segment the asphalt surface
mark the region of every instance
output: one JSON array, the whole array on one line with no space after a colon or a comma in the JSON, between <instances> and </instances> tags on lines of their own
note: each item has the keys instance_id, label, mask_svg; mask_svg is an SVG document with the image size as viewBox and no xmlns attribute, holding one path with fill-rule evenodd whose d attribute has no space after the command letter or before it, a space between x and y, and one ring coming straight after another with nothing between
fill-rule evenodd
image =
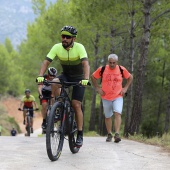
<instances>
[{"instance_id":1,"label":"asphalt surface","mask_svg":"<svg viewBox=\"0 0 170 170\"><path fill-rule=\"evenodd\" d=\"M69 149L68 143L65 139L65 141L62 153L60 157L57 161L53 162L50 161L47 155L46 149L45 136L40 136L41 131L40 130L31 135L31 137L26 137L22 134L15 137L8 137L0 136L0 170L59 170L118 170L170 170L170 153L166 152L161 148L156 146L148 145L132 141L123 139L120 143L109 142L105 142L106 137L84 137L84 145L77 154L72 154Z\"/></svg>"}]
</instances>

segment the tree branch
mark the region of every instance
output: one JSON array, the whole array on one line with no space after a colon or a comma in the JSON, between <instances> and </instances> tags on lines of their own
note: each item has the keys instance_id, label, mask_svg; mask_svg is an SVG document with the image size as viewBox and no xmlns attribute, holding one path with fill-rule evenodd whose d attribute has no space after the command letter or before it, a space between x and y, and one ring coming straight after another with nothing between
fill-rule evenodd
<instances>
[{"instance_id":1,"label":"tree branch","mask_svg":"<svg viewBox=\"0 0 170 170\"><path fill-rule=\"evenodd\" d=\"M167 10L161 13L151 20L151 24L155 21L160 17L164 15L165 14L170 12L170 9Z\"/></svg>"},{"instance_id":2,"label":"tree branch","mask_svg":"<svg viewBox=\"0 0 170 170\"><path fill-rule=\"evenodd\" d=\"M157 2L159 0L152 0L151 3L153 4Z\"/></svg>"}]
</instances>

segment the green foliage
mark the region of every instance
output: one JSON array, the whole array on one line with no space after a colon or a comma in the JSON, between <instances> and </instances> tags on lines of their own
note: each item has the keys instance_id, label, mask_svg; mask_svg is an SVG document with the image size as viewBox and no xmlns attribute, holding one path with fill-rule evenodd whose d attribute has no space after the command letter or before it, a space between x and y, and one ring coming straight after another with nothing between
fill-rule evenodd
<instances>
[{"instance_id":1,"label":"green foliage","mask_svg":"<svg viewBox=\"0 0 170 170\"><path fill-rule=\"evenodd\" d=\"M6 113L6 112L3 106L1 104L0 106L0 124L2 127L2 136L9 136L11 135L10 132L12 129L13 128L15 128L19 134L21 131L19 126L13 117L9 117Z\"/></svg>"},{"instance_id":2,"label":"green foliage","mask_svg":"<svg viewBox=\"0 0 170 170\"><path fill-rule=\"evenodd\" d=\"M141 131L141 132L145 137L150 138L151 138L157 135L157 134L161 135L163 132L163 130L162 132L163 128L159 126L158 128L156 119L150 118L142 122Z\"/></svg>"},{"instance_id":3,"label":"green foliage","mask_svg":"<svg viewBox=\"0 0 170 170\"><path fill-rule=\"evenodd\" d=\"M44 0L32 0L33 7L32 7L34 11L35 14L40 15L38 14L43 14L44 13L46 9L45 10L46 5L46 1Z\"/></svg>"},{"instance_id":4,"label":"green foliage","mask_svg":"<svg viewBox=\"0 0 170 170\"><path fill-rule=\"evenodd\" d=\"M1 76L0 83L0 94L8 93L16 96L23 93L24 89L27 88L31 89L33 95L37 95L37 86L35 81L42 63L52 46L56 43L61 42L60 35L61 28L65 25L72 25L76 27L78 31L77 41L84 45L88 53L91 69L91 73L99 66L105 63L109 54L114 53L118 54L120 63L126 67L129 67L130 57L130 41L132 37L131 32L131 21L134 20L134 51L135 55L134 60L134 68L133 72L134 76L134 86L136 81L135 75L136 75L140 55L139 51L140 41L142 37L143 25L144 21L142 12L143 4L139 1L125 1L121 0L117 1L109 0L95 0L91 1L87 0L70 0L66 1L62 0L58 0L55 4L51 5L47 8L44 0L32 0L33 4L33 8L37 16L36 20L31 24L28 24L27 31L27 39L22 42L18 48L18 52L13 49L9 39L6 38L5 45L0 44L0 59L1 67L0 72ZM170 7L170 2L165 0L155 2L151 11L151 37L146 66L146 73L144 82L143 99L143 120L141 130L148 136L153 135L147 132L147 127L152 131L154 131L150 125L151 125L157 129L159 129L155 122L158 112L159 103L161 103L160 110L160 124L161 130L164 123L168 86L170 82L170 66L170 56L169 58L170 51L168 47L170 40L169 35L170 31L169 26L169 13L167 11ZM85 97L86 101L85 120L85 131L88 130L91 108L90 110L91 100L91 89L87 88ZM54 60L50 65L57 68L59 75L62 70L58 60ZM99 108L99 96L97 96L97 102L96 107Z\"/></svg>"},{"instance_id":5,"label":"green foliage","mask_svg":"<svg viewBox=\"0 0 170 170\"><path fill-rule=\"evenodd\" d=\"M6 48L1 44L0 45L0 61L1 65L0 72L1 77L0 82L0 93L3 94L8 90L8 84L9 86L8 78L10 73L9 70L9 54Z\"/></svg>"},{"instance_id":6,"label":"green foliage","mask_svg":"<svg viewBox=\"0 0 170 170\"><path fill-rule=\"evenodd\" d=\"M84 132L88 132L89 126L90 114L91 110L90 112L90 107L89 106L91 105L90 101L86 100L85 107L84 120Z\"/></svg>"}]
</instances>

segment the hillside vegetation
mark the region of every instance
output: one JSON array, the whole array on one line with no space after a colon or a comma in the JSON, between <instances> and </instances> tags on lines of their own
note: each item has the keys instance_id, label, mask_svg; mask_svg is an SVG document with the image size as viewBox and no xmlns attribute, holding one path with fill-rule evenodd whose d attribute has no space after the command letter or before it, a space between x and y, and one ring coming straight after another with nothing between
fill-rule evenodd
<instances>
[{"instance_id":1,"label":"hillside vegetation","mask_svg":"<svg viewBox=\"0 0 170 170\"><path fill-rule=\"evenodd\" d=\"M0 105L0 125L2 126L2 130L1 135L4 136L9 136L11 135L10 132L12 128L15 128L19 134L21 132L20 128L18 124L13 117L8 116L8 115L5 109L2 105L1 103Z\"/></svg>"}]
</instances>

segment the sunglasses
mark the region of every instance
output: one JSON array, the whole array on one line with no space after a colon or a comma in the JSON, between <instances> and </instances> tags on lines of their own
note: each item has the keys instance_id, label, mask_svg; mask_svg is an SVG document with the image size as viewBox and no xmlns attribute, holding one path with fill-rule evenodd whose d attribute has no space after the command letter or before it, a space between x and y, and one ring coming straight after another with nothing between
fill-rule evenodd
<instances>
[{"instance_id":1,"label":"sunglasses","mask_svg":"<svg viewBox=\"0 0 170 170\"><path fill-rule=\"evenodd\" d=\"M65 39L63 38L69 39L73 38L71 37L73 36L65 35L61 35L62 38Z\"/></svg>"}]
</instances>

